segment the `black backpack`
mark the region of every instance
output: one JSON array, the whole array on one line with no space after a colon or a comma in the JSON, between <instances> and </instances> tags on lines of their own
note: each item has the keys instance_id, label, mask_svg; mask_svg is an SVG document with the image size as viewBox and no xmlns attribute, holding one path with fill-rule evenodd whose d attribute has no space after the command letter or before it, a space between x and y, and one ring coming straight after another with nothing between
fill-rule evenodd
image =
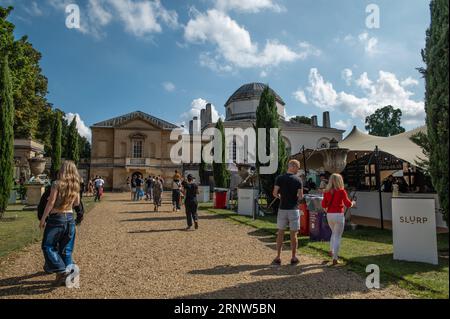
<instances>
[{"instance_id":1,"label":"black backpack","mask_svg":"<svg viewBox=\"0 0 450 319\"><path fill-rule=\"evenodd\" d=\"M38 205L37 212L37 216L39 220L41 220L44 213L47 202L51 192L51 186L47 186L42 196ZM74 210L77 216L76 219L76 224L80 224L82 221L84 217L84 205L82 201L80 199L80 205L74 207Z\"/></svg>"}]
</instances>

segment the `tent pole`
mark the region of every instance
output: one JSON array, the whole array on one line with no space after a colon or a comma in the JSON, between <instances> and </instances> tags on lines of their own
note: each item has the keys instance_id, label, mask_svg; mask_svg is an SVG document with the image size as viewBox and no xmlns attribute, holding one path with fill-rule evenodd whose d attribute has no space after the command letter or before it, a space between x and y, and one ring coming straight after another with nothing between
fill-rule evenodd
<instances>
[{"instance_id":1,"label":"tent pole","mask_svg":"<svg viewBox=\"0 0 450 319\"><path fill-rule=\"evenodd\" d=\"M378 189L379 196L380 216L381 225L381 229L384 230L384 224L383 209L383 205L381 187L381 179L379 163L379 150L377 145L375 148L375 153L376 161L375 166L376 164L375 170L376 168L376 185Z\"/></svg>"},{"instance_id":2,"label":"tent pole","mask_svg":"<svg viewBox=\"0 0 450 319\"><path fill-rule=\"evenodd\" d=\"M302 148L303 156L303 161L305 174L305 178L307 177L307 173L306 160L305 147L303 144Z\"/></svg>"}]
</instances>

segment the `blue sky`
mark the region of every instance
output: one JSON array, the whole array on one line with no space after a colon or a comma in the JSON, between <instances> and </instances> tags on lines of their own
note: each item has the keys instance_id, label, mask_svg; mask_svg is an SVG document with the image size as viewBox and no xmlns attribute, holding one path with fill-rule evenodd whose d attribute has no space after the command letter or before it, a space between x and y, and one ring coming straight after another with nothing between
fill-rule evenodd
<instances>
[{"instance_id":1,"label":"blue sky","mask_svg":"<svg viewBox=\"0 0 450 319\"><path fill-rule=\"evenodd\" d=\"M429 1L425 0L339 0L191 0L183 1L167 0L155 1L133 0L0 0L0 4L16 6L10 20L16 24L16 36L28 35L32 43L43 55L42 68L49 81L49 101L66 112L79 114L85 126L135 110L140 110L178 124L185 122L207 101L214 105L219 116L225 113L223 106L229 96L243 84L250 82L266 82L281 95L287 104L287 116L320 114L325 110L331 111L332 126L348 130L354 125L364 129L363 119L378 107L391 104L402 109L404 126L409 129L422 125L425 117L423 109L424 84L416 68L424 65L419 54L425 43L425 31L429 24ZM67 29L65 8L69 4L78 4L80 11L80 29ZM379 8L380 28L368 28L366 6L373 3ZM85 136L89 134L87 128L79 127Z\"/></svg>"}]
</instances>

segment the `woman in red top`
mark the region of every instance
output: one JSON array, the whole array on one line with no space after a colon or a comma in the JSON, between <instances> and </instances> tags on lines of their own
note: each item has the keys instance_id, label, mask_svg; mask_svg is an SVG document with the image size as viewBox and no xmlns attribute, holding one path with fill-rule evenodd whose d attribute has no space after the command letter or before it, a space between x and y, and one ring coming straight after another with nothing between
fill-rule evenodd
<instances>
[{"instance_id":1,"label":"woman in red top","mask_svg":"<svg viewBox=\"0 0 450 319\"><path fill-rule=\"evenodd\" d=\"M339 174L332 174L324 193L324 197L322 202L322 206L327 213L327 217L328 223L332 231L332 234L330 242L330 254L333 258L333 265L338 264L338 254L341 240L345 225L344 206L350 208L354 206L355 202L350 201L344 187L343 177Z\"/></svg>"}]
</instances>

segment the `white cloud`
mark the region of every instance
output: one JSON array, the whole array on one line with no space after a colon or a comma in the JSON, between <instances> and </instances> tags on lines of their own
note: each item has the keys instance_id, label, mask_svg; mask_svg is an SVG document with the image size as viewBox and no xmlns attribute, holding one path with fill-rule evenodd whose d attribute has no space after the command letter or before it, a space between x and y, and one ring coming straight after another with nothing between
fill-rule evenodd
<instances>
[{"instance_id":1,"label":"white cloud","mask_svg":"<svg viewBox=\"0 0 450 319\"><path fill-rule=\"evenodd\" d=\"M262 78L266 78L268 75L267 71L263 70L260 72L260 77Z\"/></svg>"},{"instance_id":2,"label":"white cloud","mask_svg":"<svg viewBox=\"0 0 450 319\"><path fill-rule=\"evenodd\" d=\"M321 108L328 108L333 107L336 103L338 97L336 92L334 89L332 84L324 81L323 77L321 76L316 68L311 68L309 76L309 87L306 88L309 94L309 100L315 105Z\"/></svg>"},{"instance_id":3,"label":"white cloud","mask_svg":"<svg viewBox=\"0 0 450 319\"><path fill-rule=\"evenodd\" d=\"M219 63L220 57L221 56L217 55L213 56L210 52L203 52L205 53L201 53L199 57L200 65L208 68L216 72L221 73L225 73L232 72L233 70L232 66L231 66L227 64L223 64Z\"/></svg>"},{"instance_id":4,"label":"white cloud","mask_svg":"<svg viewBox=\"0 0 450 319\"><path fill-rule=\"evenodd\" d=\"M403 115L402 120L403 125L413 126L422 125L425 118L424 101L416 101L412 99L413 93L407 90L405 86L398 80L395 74L380 70L376 81L372 81L368 78L367 73L363 73L355 83L362 88L365 95L360 97L344 92L336 92L330 82L325 81L316 68L310 69L309 81L309 85L306 90L309 94L308 98L315 106L325 109L336 109L353 117L363 120L377 109L387 105L391 105L402 110Z\"/></svg>"},{"instance_id":5,"label":"white cloud","mask_svg":"<svg viewBox=\"0 0 450 319\"><path fill-rule=\"evenodd\" d=\"M358 37L360 43L364 45L364 48L367 54L368 53L369 55L373 55L378 52L378 48L377 47L378 43L378 39L376 37L372 37L366 32L362 32Z\"/></svg>"},{"instance_id":6,"label":"white cloud","mask_svg":"<svg viewBox=\"0 0 450 319\"><path fill-rule=\"evenodd\" d=\"M166 82L162 83L163 88L168 92L171 92L175 91L176 87L172 82Z\"/></svg>"},{"instance_id":7,"label":"white cloud","mask_svg":"<svg viewBox=\"0 0 450 319\"><path fill-rule=\"evenodd\" d=\"M81 25L80 32L91 35L97 38L103 36L103 28L113 22L117 21L122 23L126 31L131 34L138 37L142 37L162 32L161 22L172 28L178 27L178 14L174 11L170 11L164 8L160 0L147 1L141 0L88 0L84 10L80 8L82 14L87 11L86 16L81 18ZM65 10L66 5L70 4L70 0L47 0L50 5L59 10Z\"/></svg>"},{"instance_id":8,"label":"white cloud","mask_svg":"<svg viewBox=\"0 0 450 319\"><path fill-rule=\"evenodd\" d=\"M186 112L181 114L181 117L182 123L188 123L195 116L197 116L200 120L200 116L201 110L205 108L207 103L208 103L205 99L201 98L197 98L192 101L190 107L189 111ZM212 103L212 121L215 122L220 118L224 118L223 115L220 115L215 106Z\"/></svg>"},{"instance_id":9,"label":"white cloud","mask_svg":"<svg viewBox=\"0 0 450 319\"><path fill-rule=\"evenodd\" d=\"M350 119L346 119L348 120L340 120L336 122L335 123L335 127L339 129L346 130L347 130L352 127L352 120Z\"/></svg>"},{"instance_id":10,"label":"white cloud","mask_svg":"<svg viewBox=\"0 0 450 319\"><path fill-rule=\"evenodd\" d=\"M252 42L250 34L247 30L232 19L225 13L215 9L209 10L205 13L198 12L193 8L192 13L193 17L190 19L185 28L184 37L187 42L194 43L213 43L216 47L216 54L206 53L202 54L201 59L210 58L215 60L217 65L231 65L242 68L276 66L282 63L295 61L299 59L305 59L309 56L317 53L317 49L306 43L301 43L297 52L282 44L275 39L267 40L263 49L259 48L257 43ZM211 65L211 59L208 63L204 62L205 65Z\"/></svg>"},{"instance_id":11,"label":"white cloud","mask_svg":"<svg viewBox=\"0 0 450 319\"><path fill-rule=\"evenodd\" d=\"M67 113L64 118L69 122L69 125L71 123L74 117L76 117L77 127L78 133L83 137L84 137L90 141L91 141L91 132L90 128L85 125L84 121L83 121L78 113Z\"/></svg>"},{"instance_id":12,"label":"white cloud","mask_svg":"<svg viewBox=\"0 0 450 319\"><path fill-rule=\"evenodd\" d=\"M401 81L401 86L405 87L412 86L417 86L419 83L419 81L411 77L406 78L405 80Z\"/></svg>"},{"instance_id":13,"label":"white cloud","mask_svg":"<svg viewBox=\"0 0 450 319\"><path fill-rule=\"evenodd\" d=\"M358 86L363 89L369 89L372 87L372 83L373 83L368 77L368 76L367 72L363 72L365 73L362 73L356 82L357 86Z\"/></svg>"},{"instance_id":14,"label":"white cloud","mask_svg":"<svg viewBox=\"0 0 450 319\"><path fill-rule=\"evenodd\" d=\"M372 56L376 54L381 52L379 48L379 41L377 37L369 35L368 31L363 33L361 33L357 36L356 37L350 34L349 34L345 36L341 39L340 37L335 38L334 41L338 43L343 42L351 46L357 46L359 45L363 47L365 52L368 54L366 55Z\"/></svg>"},{"instance_id":15,"label":"white cloud","mask_svg":"<svg viewBox=\"0 0 450 319\"><path fill-rule=\"evenodd\" d=\"M32 16L42 16L43 14L43 12L38 5L36 1L32 1L30 5L29 3L29 6L25 6L24 4L24 9L26 13Z\"/></svg>"},{"instance_id":16,"label":"white cloud","mask_svg":"<svg viewBox=\"0 0 450 319\"><path fill-rule=\"evenodd\" d=\"M300 89L293 93L294 98L298 101L304 104L308 104L308 100L307 99L304 91Z\"/></svg>"},{"instance_id":17,"label":"white cloud","mask_svg":"<svg viewBox=\"0 0 450 319\"><path fill-rule=\"evenodd\" d=\"M268 9L277 12L281 12L285 10L283 7L276 3L272 0L216 0L216 7L218 10L225 11L233 10L237 11L242 12L256 13L262 10Z\"/></svg>"},{"instance_id":18,"label":"white cloud","mask_svg":"<svg viewBox=\"0 0 450 319\"><path fill-rule=\"evenodd\" d=\"M310 56L320 56L322 53L322 51L311 44L305 41L301 41L298 45L301 50L299 53L299 55L303 58L301 59L305 59Z\"/></svg>"},{"instance_id":19,"label":"white cloud","mask_svg":"<svg viewBox=\"0 0 450 319\"><path fill-rule=\"evenodd\" d=\"M346 68L341 72L341 76L342 78L346 83L349 87L351 85L353 73L351 69Z\"/></svg>"}]
</instances>

